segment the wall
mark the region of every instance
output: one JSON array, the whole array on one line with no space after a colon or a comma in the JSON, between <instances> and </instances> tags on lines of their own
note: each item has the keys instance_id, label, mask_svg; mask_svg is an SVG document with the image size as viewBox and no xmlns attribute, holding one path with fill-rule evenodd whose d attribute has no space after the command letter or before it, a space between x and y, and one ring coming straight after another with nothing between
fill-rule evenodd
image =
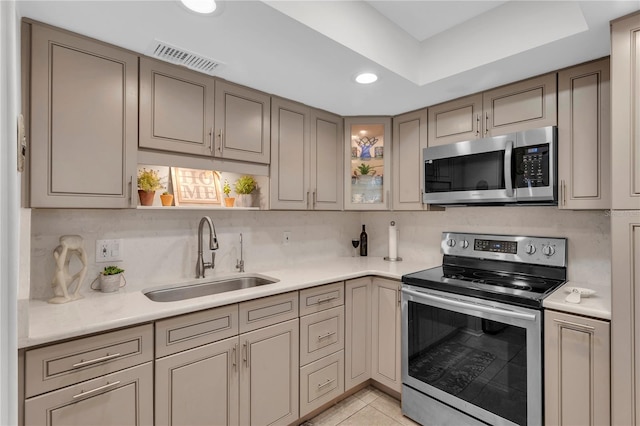
<instances>
[{"instance_id":1,"label":"wall","mask_svg":"<svg viewBox=\"0 0 640 426\"><path fill-rule=\"evenodd\" d=\"M407 260L423 260L429 264L437 264L442 259L439 250L441 234L444 231L559 237L568 237L568 279L585 283L609 283L611 258L610 249L610 216L604 211L573 211L559 210L555 207L456 207L440 212L396 212L364 213L362 220L367 226L369 241L369 255L378 256L387 256L388 224L394 219L399 230L398 255Z\"/></svg>"},{"instance_id":2,"label":"wall","mask_svg":"<svg viewBox=\"0 0 640 426\"><path fill-rule=\"evenodd\" d=\"M585 282L610 282L610 218L602 211L575 212L559 210L553 207L468 207L449 209L443 212L298 212L252 211L73 210L32 209L31 298L46 299L52 296L50 283L54 269L52 252L62 234L80 234L84 239L89 262L89 272L84 291L88 291L88 284L105 264L95 264L95 239L123 238L124 261L120 263L132 288L143 288L173 280L193 279L197 250L197 226L202 215L209 215L214 222L220 245L216 258L216 272L235 272L236 260L239 256L239 232L244 234L246 271L271 269L304 261L352 255L351 239L359 235L361 222L367 225L370 256L385 256L387 252L387 228L389 221L396 220L400 232L399 255L407 260L424 261L426 266L437 265L441 260L439 249L441 231L463 231L502 234L521 234L537 236L560 236L569 238L569 279ZM292 231L292 242L286 246L282 244L282 231Z\"/></svg>"},{"instance_id":3,"label":"wall","mask_svg":"<svg viewBox=\"0 0 640 426\"><path fill-rule=\"evenodd\" d=\"M115 263L95 263L95 239L123 238L123 261L117 263L123 268L128 282L133 288L144 288L154 284L194 278L197 255L197 230L200 219L205 215L210 216L216 229L220 247L216 255L216 272L235 272L236 261L239 257L239 232L244 234L244 255L246 271L265 270L309 260L352 255L351 238L359 233L361 214L341 212L294 212L222 210L218 211L134 210L80 210L32 209L31 277L30 298L35 299L49 299L53 294L50 284L55 269L52 253L61 235L76 234L83 236L89 267L84 291L88 291L88 285L104 266ZM282 244L283 231L291 231L291 242L286 246ZM80 266L74 259L70 268L73 273ZM205 250L205 262L211 258Z\"/></svg>"}]
</instances>

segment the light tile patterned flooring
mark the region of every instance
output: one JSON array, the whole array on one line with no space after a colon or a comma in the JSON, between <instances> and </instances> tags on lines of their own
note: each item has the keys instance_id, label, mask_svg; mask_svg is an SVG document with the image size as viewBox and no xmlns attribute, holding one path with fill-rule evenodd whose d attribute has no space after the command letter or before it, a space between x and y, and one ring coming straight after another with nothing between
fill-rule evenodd
<instances>
[{"instance_id":1,"label":"light tile patterned flooring","mask_svg":"<svg viewBox=\"0 0 640 426\"><path fill-rule=\"evenodd\" d=\"M407 425L408 426L417 425L417 423L402 415L399 401L377 389L370 386L345 399L304 423L302 426L347 426L351 425L356 426L370 426L374 425L387 426Z\"/></svg>"}]
</instances>

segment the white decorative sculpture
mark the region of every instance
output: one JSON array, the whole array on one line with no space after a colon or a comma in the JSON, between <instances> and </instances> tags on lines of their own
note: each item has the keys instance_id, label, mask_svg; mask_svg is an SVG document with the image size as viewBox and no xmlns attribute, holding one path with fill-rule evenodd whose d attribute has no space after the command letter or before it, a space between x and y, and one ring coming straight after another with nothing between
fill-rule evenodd
<instances>
[{"instance_id":1,"label":"white decorative sculpture","mask_svg":"<svg viewBox=\"0 0 640 426\"><path fill-rule=\"evenodd\" d=\"M56 270L51 284L53 288L55 296L48 303L57 304L66 303L83 297L79 293L87 271L87 257L83 247L83 240L81 236L77 235L64 235L59 238L60 245L56 247L53 253L56 265ZM76 255L82 264L82 269L72 276L69 271L69 265L72 255ZM71 290L72 283L77 280L75 289Z\"/></svg>"}]
</instances>

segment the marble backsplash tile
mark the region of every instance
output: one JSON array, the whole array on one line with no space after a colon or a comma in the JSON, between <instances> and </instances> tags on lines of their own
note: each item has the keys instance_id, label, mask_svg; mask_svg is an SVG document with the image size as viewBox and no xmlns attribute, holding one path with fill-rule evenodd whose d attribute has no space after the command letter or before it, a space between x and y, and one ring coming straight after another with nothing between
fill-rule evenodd
<instances>
[{"instance_id":1,"label":"marble backsplash tile","mask_svg":"<svg viewBox=\"0 0 640 426\"><path fill-rule=\"evenodd\" d=\"M90 267L82 291L88 291L88 285L105 265L116 264L125 269L128 282L140 288L173 280L187 280L194 277L197 252L197 226L202 216L209 215L216 227L220 247L216 255L216 272L234 272L240 244L239 233L244 234L244 255L247 271L290 265L304 261L352 255L351 239L359 235L362 222L367 225L370 256L387 256L387 227L391 220L396 221L399 231L398 253L406 260L425 261L426 266L437 264L441 259L439 248L441 231L450 231L568 237L569 241L569 279L588 283L608 283L610 279L610 218L602 211L575 212L559 210L553 207L467 207L448 209L442 212L319 212L235 211L91 210L35 209L31 211L30 281L20 293L34 299L47 299L52 296L51 281L55 268L52 253L61 235L78 234L83 237ZM123 239L123 262L95 263L95 240L117 238ZM282 243L283 231L291 231L291 242L287 246ZM73 260L71 269L77 268Z\"/></svg>"}]
</instances>

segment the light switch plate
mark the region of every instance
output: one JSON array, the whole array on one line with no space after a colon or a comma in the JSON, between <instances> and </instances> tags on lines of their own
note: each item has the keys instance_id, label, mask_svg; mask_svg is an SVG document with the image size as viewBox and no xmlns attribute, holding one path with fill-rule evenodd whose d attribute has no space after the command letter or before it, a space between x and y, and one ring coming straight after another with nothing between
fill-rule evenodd
<instances>
[{"instance_id":1,"label":"light switch plate","mask_svg":"<svg viewBox=\"0 0 640 426\"><path fill-rule=\"evenodd\" d=\"M96 263L108 262L123 261L122 252L122 239L110 239L108 240L96 240Z\"/></svg>"}]
</instances>

